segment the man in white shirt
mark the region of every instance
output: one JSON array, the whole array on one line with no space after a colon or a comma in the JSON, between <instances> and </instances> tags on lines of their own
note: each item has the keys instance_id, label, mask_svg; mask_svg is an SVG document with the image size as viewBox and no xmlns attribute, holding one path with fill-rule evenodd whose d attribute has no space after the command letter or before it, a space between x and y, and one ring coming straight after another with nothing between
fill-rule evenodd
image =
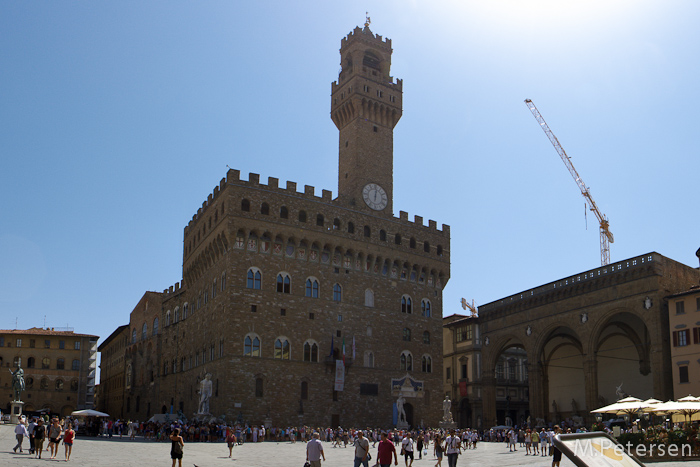
<instances>
[{"instance_id":1,"label":"man in white shirt","mask_svg":"<svg viewBox=\"0 0 700 467\"><path fill-rule=\"evenodd\" d=\"M354 443L355 451L354 467L358 467L361 465L368 467L368 461L367 457L369 452L369 440L364 436L363 431L357 431L357 437Z\"/></svg>"},{"instance_id":2,"label":"man in white shirt","mask_svg":"<svg viewBox=\"0 0 700 467\"><path fill-rule=\"evenodd\" d=\"M321 456L325 462L326 460L321 441L319 439L319 433L314 431L311 440L307 443L306 456L307 461L309 462L311 467L321 467Z\"/></svg>"},{"instance_id":3,"label":"man in white shirt","mask_svg":"<svg viewBox=\"0 0 700 467\"><path fill-rule=\"evenodd\" d=\"M457 463L458 456L460 452L461 447L461 441L458 435L455 434L455 430L451 428L450 434L445 441L446 448L446 452L448 459L448 467L456 467Z\"/></svg>"},{"instance_id":4,"label":"man in white shirt","mask_svg":"<svg viewBox=\"0 0 700 467\"><path fill-rule=\"evenodd\" d=\"M404 452L405 463L406 467L411 467L414 459L414 454L413 441L411 433L407 431L406 437L402 441L402 448ZM410 458L411 462L409 464L408 460Z\"/></svg>"},{"instance_id":5,"label":"man in white shirt","mask_svg":"<svg viewBox=\"0 0 700 467\"><path fill-rule=\"evenodd\" d=\"M12 449L15 453L19 447L20 453L23 453L22 447L22 443L25 436L28 437L29 435L27 429L23 423L21 418L15 428L15 432L17 441L17 445Z\"/></svg>"}]
</instances>

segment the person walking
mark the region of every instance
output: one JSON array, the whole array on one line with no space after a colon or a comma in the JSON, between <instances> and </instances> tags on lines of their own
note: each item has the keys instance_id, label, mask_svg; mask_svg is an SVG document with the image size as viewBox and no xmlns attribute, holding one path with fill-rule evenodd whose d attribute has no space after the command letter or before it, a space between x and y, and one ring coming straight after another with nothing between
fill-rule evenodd
<instances>
[{"instance_id":1,"label":"person walking","mask_svg":"<svg viewBox=\"0 0 700 467\"><path fill-rule=\"evenodd\" d=\"M179 467L182 467L182 463L184 442L182 437L180 435L180 428L175 428L170 436L171 444L171 451L172 467L175 467L177 459Z\"/></svg>"},{"instance_id":2,"label":"person walking","mask_svg":"<svg viewBox=\"0 0 700 467\"><path fill-rule=\"evenodd\" d=\"M63 439L63 443L65 447L65 461L69 461L71 456L73 443L75 436L75 432L72 427L72 424L69 422L65 431Z\"/></svg>"},{"instance_id":3,"label":"person walking","mask_svg":"<svg viewBox=\"0 0 700 467\"><path fill-rule=\"evenodd\" d=\"M531 435L532 447L533 451L532 455L538 455L539 453L539 435L536 428L532 430Z\"/></svg>"},{"instance_id":4,"label":"person walking","mask_svg":"<svg viewBox=\"0 0 700 467\"><path fill-rule=\"evenodd\" d=\"M321 457L325 463L326 460L321 441L319 439L319 433L315 430L312 435L312 439L307 443L306 454L306 459L309 463L311 467L321 467Z\"/></svg>"},{"instance_id":5,"label":"person walking","mask_svg":"<svg viewBox=\"0 0 700 467\"><path fill-rule=\"evenodd\" d=\"M441 467L442 457L443 459L444 448L442 438L438 432L434 440L434 454L437 459L437 464L436 462L435 467Z\"/></svg>"},{"instance_id":6,"label":"person walking","mask_svg":"<svg viewBox=\"0 0 700 467\"><path fill-rule=\"evenodd\" d=\"M358 467L361 465L368 467L369 447L369 441L364 435L363 431L359 430L357 433L357 437L354 443L355 451L354 467Z\"/></svg>"},{"instance_id":7,"label":"person walking","mask_svg":"<svg viewBox=\"0 0 700 467\"><path fill-rule=\"evenodd\" d=\"M416 447L418 451L419 455L419 459L422 459L422 455L424 440L424 436L422 432L419 432L416 438Z\"/></svg>"},{"instance_id":8,"label":"person walking","mask_svg":"<svg viewBox=\"0 0 700 467\"><path fill-rule=\"evenodd\" d=\"M377 448L378 449L377 456L377 461L380 467L390 467L393 453L394 465L398 465L398 460L395 447L393 442L389 440L386 432L381 432L381 439Z\"/></svg>"},{"instance_id":9,"label":"person walking","mask_svg":"<svg viewBox=\"0 0 700 467\"><path fill-rule=\"evenodd\" d=\"M38 423L34 430L35 454L35 458L40 458L43 450L44 441L46 433L46 427L44 426L44 422L43 418L39 418Z\"/></svg>"},{"instance_id":10,"label":"person walking","mask_svg":"<svg viewBox=\"0 0 700 467\"><path fill-rule=\"evenodd\" d=\"M27 429L20 418L16 427L15 428L15 432L17 441L17 445L12 450L16 453L18 448L21 454L23 452L22 447L23 440L25 436L28 437L29 435Z\"/></svg>"},{"instance_id":11,"label":"person walking","mask_svg":"<svg viewBox=\"0 0 700 467\"><path fill-rule=\"evenodd\" d=\"M34 454L35 450L34 445L34 431L37 425L36 419L32 418L28 426L29 444L29 454Z\"/></svg>"},{"instance_id":12,"label":"person walking","mask_svg":"<svg viewBox=\"0 0 700 467\"><path fill-rule=\"evenodd\" d=\"M555 446L554 446L552 442L552 446L551 448L553 457L552 466L553 467L560 467L560 463L562 458L562 452ZM556 437L557 434L561 434L562 430L561 429L558 425L555 425L554 430L553 432Z\"/></svg>"},{"instance_id":13,"label":"person walking","mask_svg":"<svg viewBox=\"0 0 700 467\"><path fill-rule=\"evenodd\" d=\"M414 459L414 442L412 438L411 432L407 432L406 435L402 441L402 450L404 454L405 463L406 467L411 467ZM410 457L410 463L408 462Z\"/></svg>"},{"instance_id":14,"label":"person walking","mask_svg":"<svg viewBox=\"0 0 700 467\"><path fill-rule=\"evenodd\" d=\"M58 418L54 418L48 430L49 443L50 459L54 459L56 457L58 450L58 446L60 442L62 430L61 429Z\"/></svg>"},{"instance_id":15,"label":"person walking","mask_svg":"<svg viewBox=\"0 0 700 467\"><path fill-rule=\"evenodd\" d=\"M450 435L446 439L445 446L446 444L446 452L448 459L448 467L456 467L457 463L458 456L460 453L461 446L460 448L461 441L458 435L455 434L455 430L451 428Z\"/></svg>"}]
</instances>

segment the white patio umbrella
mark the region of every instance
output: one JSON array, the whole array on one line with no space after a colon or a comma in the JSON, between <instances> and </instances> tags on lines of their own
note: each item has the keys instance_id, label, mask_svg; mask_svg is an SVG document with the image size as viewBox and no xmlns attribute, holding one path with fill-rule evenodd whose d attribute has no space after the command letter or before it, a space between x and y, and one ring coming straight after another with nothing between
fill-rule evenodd
<instances>
[{"instance_id":1,"label":"white patio umbrella","mask_svg":"<svg viewBox=\"0 0 700 467\"><path fill-rule=\"evenodd\" d=\"M682 398L678 399L678 402L696 402L700 401L700 397L695 397L691 395L689 395Z\"/></svg>"},{"instance_id":2,"label":"white patio umbrella","mask_svg":"<svg viewBox=\"0 0 700 467\"><path fill-rule=\"evenodd\" d=\"M87 410L81 410L72 412L71 415L73 416L86 417L90 416L99 417L110 417L110 415L109 414L90 409L85 409Z\"/></svg>"},{"instance_id":3,"label":"white patio umbrella","mask_svg":"<svg viewBox=\"0 0 700 467\"><path fill-rule=\"evenodd\" d=\"M604 407L591 411L591 413L605 413L618 415L623 414L632 415L637 413L647 406L641 399L633 398L625 398L629 400L622 400Z\"/></svg>"}]
</instances>

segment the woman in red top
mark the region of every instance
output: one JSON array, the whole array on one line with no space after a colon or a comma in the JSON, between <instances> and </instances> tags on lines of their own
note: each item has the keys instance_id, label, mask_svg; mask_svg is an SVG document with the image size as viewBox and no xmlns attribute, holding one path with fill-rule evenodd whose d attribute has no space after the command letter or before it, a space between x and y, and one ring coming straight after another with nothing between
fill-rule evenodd
<instances>
[{"instance_id":1,"label":"woman in red top","mask_svg":"<svg viewBox=\"0 0 700 467\"><path fill-rule=\"evenodd\" d=\"M75 432L72 427L72 423L69 423L64 433L63 443L65 447L65 461L69 461L72 450L73 441L75 436Z\"/></svg>"},{"instance_id":2,"label":"woman in red top","mask_svg":"<svg viewBox=\"0 0 700 467\"><path fill-rule=\"evenodd\" d=\"M381 432L381 440L378 446L378 451L377 455L378 463L381 467L388 467L391 465L392 455L393 452L394 465L398 465L396 450L393 443L387 439L387 435L386 432Z\"/></svg>"}]
</instances>

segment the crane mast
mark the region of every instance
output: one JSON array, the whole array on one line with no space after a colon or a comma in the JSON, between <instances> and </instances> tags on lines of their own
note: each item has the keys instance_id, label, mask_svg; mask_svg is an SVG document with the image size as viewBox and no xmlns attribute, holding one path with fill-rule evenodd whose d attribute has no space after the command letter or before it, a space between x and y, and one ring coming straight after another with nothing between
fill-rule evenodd
<instances>
[{"instance_id":1,"label":"crane mast","mask_svg":"<svg viewBox=\"0 0 700 467\"><path fill-rule=\"evenodd\" d=\"M585 184L576 170L568 156L556 137L547 124L533 102L529 98L524 101L542 128L577 184L582 194L589 204L591 212L592 210L599 221L600 229L601 266L610 264L610 248L609 243L614 243L614 238L612 233L609 229L609 222L606 216L601 213L592 197L589 189Z\"/></svg>"}]
</instances>

